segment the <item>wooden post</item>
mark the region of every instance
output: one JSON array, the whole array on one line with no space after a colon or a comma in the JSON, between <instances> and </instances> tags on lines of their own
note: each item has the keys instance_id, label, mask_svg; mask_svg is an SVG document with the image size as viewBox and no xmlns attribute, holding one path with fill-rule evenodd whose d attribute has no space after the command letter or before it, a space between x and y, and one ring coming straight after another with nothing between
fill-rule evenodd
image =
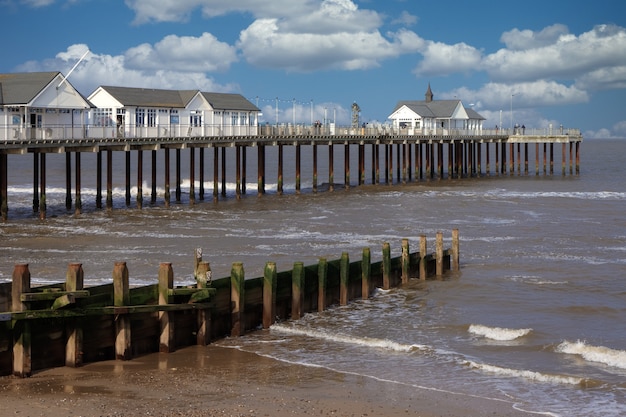
<instances>
[{"instance_id":1,"label":"wooden post","mask_svg":"<svg viewBox=\"0 0 626 417\"><path fill-rule=\"evenodd\" d=\"M115 317L116 332L115 349L116 359L127 360L132 357L131 342L131 326L130 317L125 314L120 314ZM129 273L125 262L116 262L113 270L114 298L114 306L119 307L128 305L130 301L129 282Z\"/></svg>"},{"instance_id":2,"label":"wooden post","mask_svg":"<svg viewBox=\"0 0 626 417\"><path fill-rule=\"evenodd\" d=\"M421 280L427 280L427 262L426 258L427 252L427 241L426 236L422 234L420 237L420 249L419 253L420 253L419 276Z\"/></svg>"},{"instance_id":3,"label":"wooden post","mask_svg":"<svg viewBox=\"0 0 626 417\"><path fill-rule=\"evenodd\" d=\"M265 193L265 150L264 145L259 145L257 148L257 192L259 197Z\"/></svg>"},{"instance_id":4,"label":"wooden post","mask_svg":"<svg viewBox=\"0 0 626 417\"><path fill-rule=\"evenodd\" d=\"M69 319L66 328L67 335L66 346L66 358L65 360L66 366L75 367L82 365L83 351L83 332L82 328L78 323L78 319ZM84 280L84 274L81 263L70 263L67 268L65 290L68 291L74 291L83 290Z\"/></svg>"},{"instance_id":5,"label":"wooden post","mask_svg":"<svg viewBox=\"0 0 626 417\"><path fill-rule=\"evenodd\" d=\"M236 158L236 165L235 169L236 173L235 178L236 176L236 187L235 189L236 199L239 200L241 199L241 147L238 145L236 145L235 154L236 152L235 160Z\"/></svg>"},{"instance_id":6,"label":"wooden post","mask_svg":"<svg viewBox=\"0 0 626 417\"><path fill-rule=\"evenodd\" d=\"M348 301L349 283L349 255L347 252L343 252L340 261L340 305L347 305Z\"/></svg>"},{"instance_id":7,"label":"wooden post","mask_svg":"<svg viewBox=\"0 0 626 417\"><path fill-rule=\"evenodd\" d=\"M386 290L390 289L390 285L391 263L390 244L387 242L383 243L382 254L383 260L382 258L383 280L383 289Z\"/></svg>"},{"instance_id":8,"label":"wooden post","mask_svg":"<svg viewBox=\"0 0 626 417\"><path fill-rule=\"evenodd\" d=\"M205 189L204 185L205 179L205 148L200 146L199 151L199 199L204 201Z\"/></svg>"},{"instance_id":9,"label":"wooden post","mask_svg":"<svg viewBox=\"0 0 626 417\"><path fill-rule=\"evenodd\" d=\"M243 335L245 328L243 321L245 294L244 295L245 284L244 271L242 262L236 262L232 264L231 273L231 322L232 326L231 331L231 337L237 337Z\"/></svg>"},{"instance_id":10,"label":"wooden post","mask_svg":"<svg viewBox=\"0 0 626 417\"><path fill-rule=\"evenodd\" d=\"M277 184L277 193L278 195L282 195L283 191L283 145L278 144L278 153Z\"/></svg>"},{"instance_id":11,"label":"wooden post","mask_svg":"<svg viewBox=\"0 0 626 417\"><path fill-rule=\"evenodd\" d=\"M274 262L267 262L264 269L263 288L263 328L268 329L275 321L277 280L276 263Z\"/></svg>"},{"instance_id":12,"label":"wooden post","mask_svg":"<svg viewBox=\"0 0 626 417\"><path fill-rule=\"evenodd\" d=\"M305 277L304 270L304 266L302 262L295 262L293 267L292 274L292 298L291 319L296 320L300 319L302 315L302 306L304 294Z\"/></svg>"},{"instance_id":13,"label":"wooden post","mask_svg":"<svg viewBox=\"0 0 626 417\"><path fill-rule=\"evenodd\" d=\"M160 325L160 335L159 352L164 352L166 353L175 351L175 344L174 321L173 312L165 311L159 311L158 314ZM170 304L171 298L169 294L169 290L173 289L174 275L171 263L164 262L160 264L158 275L158 281L159 305L165 305Z\"/></svg>"},{"instance_id":14,"label":"wooden post","mask_svg":"<svg viewBox=\"0 0 626 417\"><path fill-rule=\"evenodd\" d=\"M197 316L197 344L204 347L210 343L211 331L211 309L199 309ZM210 287L212 279L212 273L209 262L204 261L200 261L197 266L196 271L197 288L206 288Z\"/></svg>"},{"instance_id":15,"label":"wooden post","mask_svg":"<svg viewBox=\"0 0 626 417\"><path fill-rule=\"evenodd\" d=\"M6 221L8 218L8 156L5 154L0 154L0 214L2 221Z\"/></svg>"},{"instance_id":16,"label":"wooden post","mask_svg":"<svg viewBox=\"0 0 626 417\"><path fill-rule=\"evenodd\" d=\"M221 176L222 174L221 183L221 195L225 198L227 194L226 183L227 185L226 176L226 148L222 146L221 151Z\"/></svg>"},{"instance_id":17,"label":"wooden post","mask_svg":"<svg viewBox=\"0 0 626 417\"><path fill-rule=\"evenodd\" d=\"M246 193L247 171L246 166L247 168L247 146L243 145L242 147L241 145L241 166L242 164L241 172L241 193L245 195Z\"/></svg>"},{"instance_id":18,"label":"wooden post","mask_svg":"<svg viewBox=\"0 0 626 417\"><path fill-rule=\"evenodd\" d=\"M350 146L347 142L344 146L344 188L349 190L350 186Z\"/></svg>"},{"instance_id":19,"label":"wooden post","mask_svg":"<svg viewBox=\"0 0 626 417\"><path fill-rule=\"evenodd\" d=\"M170 206L171 199L170 184L170 149L165 147L164 152L165 163L164 172L164 194L165 206L166 208Z\"/></svg>"},{"instance_id":20,"label":"wooden post","mask_svg":"<svg viewBox=\"0 0 626 417\"><path fill-rule=\"evenodd\" d=\"M327 272L328 266L326 258L320 258L318 264L318 311L321 312L325 310L326 304L326 298L327 276Z\"/></svg>"},{"instance_id":21,"label":"wooden post","mask_svg":"<svg viewBox=\"0 0 626 417\"><path fill-rule=\"evenodd\" d=\"M452 232L452 271L459 271L460 267L459 256L460 258L459 249L459 229L453 229Z\"/></svg>"},{"instance_id":22,"label":"wooden post","mask_svg":"<svg viewBox=\"0 0 626 417\"><path fill-rule=\"evenodd\" d=\"M112 150L108 149L107 152L107 186L106 207L108 211L112 210L113 204L113 198L112 193L113 189L112 182L112 171L113 173L112 164ZM166 193L168 190L166 188Z\"/></svg>"},{"instance_id":23,"label":"wooden post","mask_svg":"<svg viewBox=\"0 0 626 417\"><path fill-rule=\"evenodd\" d=\"M371 255L370 248L363 248L362 263L362 299L366 299L369 298L370 292L371 264Z\"/></svg>"},{"instance_id":24,"label":"wooden post","mask_svg":"<svg viewBox=\"0 0 626 417\"><path fill-rule=\"evenodd\" d=\"M312 185L313 191L315 194L318 190L318 153L317 144L313 144L313 172Z\"/></svg>"},{"instance_id":25,"label":"wooden post","mask_svg":"<svg viewBox=\"0 0 626 417\"><path fill-rule=\"evenodd\" d=\"M41 152L40 157L40 202L39 209L40 219L43 220L46 218L46 212L47 208L46 199L46 154Z\"/></svg>"},{"instance_id":26,"label":"wooden post","mask_svg":"<svg viewBox=\"0 0 626 417\"><path fill-rule=\"evenodd\" d=\"M299 194L301 190L301 145L297 144L295 149L296 155L296 193Z\"/></svg>"},{"instance_id":27,"label":"wooden post","mask_svg":"<svg viewBox=\"0 0 626 417\"><path fill-rule=\"evenodd\" d=\"M131 155L130 151L125 151L125 203L128 208L130 206L131 198L131 177L130 179L131 171Z\"/></svg>"},{"instance_id":28,"label":"wooden post","mask_svg":"<svg viewBox=\"0 0 626 417\"><path fill-rule=\"evenodd\" d=\"M15 322L13 329L13 375L21 377L27 377L32 374L31 341L31 332L29 320L20 320ZM21 293L30 292L30 274L28 264L15 264L12 278L12 311L17 312L26 311L29 307L21 301Z\"/></svg>"},{"instance_id":29,"label":"wooden post","mask_svg":"<svg viewBox=\"0 0 626 417\"><path fill-rule=\"evenodd\" d=\"M408 283L409 279L410 264L409 247L409 240L405 238L406 239L402 239L402 244L401 267L401 271L402 283Z\"/></svg>"},{"instance_id":30,"label":"wooden post","mask_svg":"<svg viewBox=\"0 0 626 417\"><path fill-rule=\"evenodd\" d=\"M177 148L175 151L175 175L176 179L175 190L175 201L180 204L181 198L181 192L182 194L181 187L181 149Z\"/></svg>"},{"instance_id":31,"label":"wooden post","mask_svg":"<svg viewBox=\"0 0 626 417\"><path fill-rule=\"evenodd\" d=\"M218 201L219 177L219 151L217 147L214 147L213 150L213 186L213 199L214 201Z\"/></svg>"},{"instance_id":32,"label":"wooden post","mask_svg":"<svg viewBox=\"0 0 626 417\"><path fill-rule=\"evenodd\" d=\"M82 210L81 184L81 153L76 151L75 156L75 188L76 186L75 193L75 214L77 215L81 214Z\"/></svg>"},{"instance_id":33,"label":"wooden post","mask_svg":"<svg viewBox=\"0 0 626 417\"><path fill-rule=\"evenodd\" d=\"M151 204L155 205L157 197L157 151L152 149L151 154Z\"/></svg>"},{"instance_id":34,"label":"wooden post","mask_svg":"<svg viewBox=\"0 0 626 417\"><path fill-rule=\"evenodd\" d=\"M436 235L436 274L438 278L443 275L443 232L437 232Z\"/></svg>"},{"instance_id":35,"label":"wooden post","mask_svg":"<svg viewBox=\"0 0 626 417\"><path fill-rule=\"evenodd\" d=\"M194 205L196 200L195 187L195 150L194 146L189 148L190 155L189 176L190 174L189 197L189 204Z\"/></svg>"},{"instance_id":36,"label":"wooden post","mask_svg":"<svg viewBox=\"0 0 626 417\"><path fill-rule=\"evenodd\" d=\"M566 143L562 143L562 175L565 176L566 174L566 158L567 150Z\"/></svg>"},{"instance_id":37,"label":"wooden post","mask_svg":"<svg viewBox=\"0 0 626 417\"><path fill-rule=\"evenodd\" d=\"M96 154L96 208L101 210L102 206L102 151L98 150Z\"/></svg>"}]
</instances>

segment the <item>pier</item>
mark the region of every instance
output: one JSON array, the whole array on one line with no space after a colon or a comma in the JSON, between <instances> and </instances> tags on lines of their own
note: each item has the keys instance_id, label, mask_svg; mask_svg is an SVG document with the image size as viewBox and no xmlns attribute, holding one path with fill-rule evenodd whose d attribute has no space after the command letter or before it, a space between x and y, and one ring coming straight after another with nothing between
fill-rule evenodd
<instances>
[{"instance_id":1,"label":"pier","mask_svg":"<svg viewBox=\"0 0 626 417\"><path fill-rule=\"evenodd\" d=\"M236 337L261 328L267 329L278 320L297 320L305 313L322 311L336 305L345 305L353 300L369 298L376 288L388 289L407 283L411 279L444 278L448 271L459 271L459 231L453 229L450 249L444 249L443 232L436 232L434 252L428 253L426 235L420 235L419 252L411 252L409 239L401 239L401 256L391 258L391 245L386 242L382 244L380 261L372 262L371 248L364 248L361 260L351 260L346 251L337 259L320 258L317 264L305 266L302 262L294 262L292 271L276 271L276 262L267 262L261 276L247 280L242 262L233 262L230 277L213 279L209 262L203 260L201 250L195 251L193 272L196 284L183 286L176 285L172 263L162 262L155 270L156 284L130 288L129 281L130 272L125 262L116 262L112 271L112 284L84 287L84 272L82 263L69 263L64 282L31 288L29 264L16 264L12 274L12 282L0 284L0 375L31 376L34 371L63 366L78 367L85 363L114 359L128 360L143 354L155 352L171 352L184 346L209 344L213 340L229 336Z\"/></svg>"},{"instance_id":2,"label":"pier","mask_svg":"<svg viewBox=\"0 0 626 417\"><path fill-rule=\"evenodd\" d=\"M257 195L266 193L266 166L276 164L278 194L284 193L284 147L292 148L295 156L295 192L301 193L302 149L308 146L312 160L311 192L318 192L323 177L331 192L339 185L346 188L368 184L376 185L405 184L413 182L512 175L578 175L580 171L580 145L583 139L578 129L540 130L528 129L523 133L504 130L456 131L441 130L423 134L407 134L401 130L369 128L335 128L333 132L311 129L297 130L263 126L258 135L221 136L121 137L10 140L0 141L0 215L7 221L10 203L8 174L12 160L32 155L33 210L42 219L46 219L46 155L51 154L65 154L66 210L78 214L82 212L81 179L84 169L96 170L96 208L113 209L113 158L125 158L125 203L131 207L133 175L136 175L136 207L140 209L144 206L144 155L149 151L151 167L151 204L158 204L157 184L163 184L162 204L168 207L172 200L172 187L176 203L181 201L181 158L188 158L189 204L208 199L204 184L212 183L212 199L216 201L226 197L227 166L234 167L235 195L238 199L249 192L246 188L249 151L256 151ZM335 177L335 166L342 163L335 160L335 150L343 146L342 178ZM95 153L96 166L82 167L81 158L82 153ZM277 161L268 161L266 155L267 147L277 148ZM318 172L319 158L326 158L327 173ZM351 165L351 152L356 152L358 160L354 176ZM227 148L235 148L234 161L227 160ZM213 173L205 173L205 163L212 160ZM131 158L136 158L136 172L131 171ZM164 173L162 179L157 178L157 168ZM173 158L175 178L170 178ZM200 189L194 189L197 181Z\"/></svg>"}]
</instances>

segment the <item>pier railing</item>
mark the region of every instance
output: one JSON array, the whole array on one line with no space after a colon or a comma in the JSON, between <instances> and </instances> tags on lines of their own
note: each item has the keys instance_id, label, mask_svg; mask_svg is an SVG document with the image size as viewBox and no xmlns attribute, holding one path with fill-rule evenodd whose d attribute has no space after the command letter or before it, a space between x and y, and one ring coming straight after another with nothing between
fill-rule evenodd
<instances>
[{"instance_id":1,"label":"pier railing","mask_svg":"<svg viewBox=\"0 0 626 417\"><path fill-rule=\"evenodd\" d=\"M306 312L323 311L333 305L346 305L350 300L370 298L376 287L386 289L407 283L411 279L443 278L446 270L459 271L459 230L453 229L451 249L444 250L443 233L437 232L434 253L427 254L426 236L420 236L419 252L410 252L408 239L402 239L401 256L392 258L389 242L382 244L382 261L372 262L370 248L363 249L361 260L351 262L346 251L336 260L321 258L317 264L306 266L296 261L291 271L277 272L275 262L266 262L262 277L245 279L243 262L232 263L231 276L212 281L210 263L202 261L201 252L196 252L194 272L197 284L186 286L175 286L172 263L160 263L158 271L158 284L129 288L129 271L125 262L116 262L112 272L113 283L92 287L84 287L84 272L81 263L69 263L65 282L32 288L29 264L15 264L11 282L0 285L0 375L30 376L36 370L64 366L76 367L88 362L114 359L125 360L150 352L172 352L178 348L195 344L206 345L214 340L228 336L236 337L261 327L268 328L277 320L297 320Z\"/></svg>"},{"instance_id":2,"label":"pier railing","mask_svg":"<svg viewBox=\"0 0 626 417\"><path fill-rule=\"evenodd\" d=\"M197 126L186 124L148 126L126 125L122 126L108 125L65 125L45 124L36 127L9 125L0 125L0 143L5 142L31 140L99 139L169 138L214 137L253 136L293 136L297 137L324 136L378 136L382 135L401 136L454 136L458 137L469 136L495 136L528 135L540 136L563 135L580 136L580 129L559 127L535 128L486 129L414 128L399 128L388 125L366 125L361 127L341 126L332 124L322 125L295 125L289 124L249 126L225 125L205 125Z\"/></svg>"}]
</instances>

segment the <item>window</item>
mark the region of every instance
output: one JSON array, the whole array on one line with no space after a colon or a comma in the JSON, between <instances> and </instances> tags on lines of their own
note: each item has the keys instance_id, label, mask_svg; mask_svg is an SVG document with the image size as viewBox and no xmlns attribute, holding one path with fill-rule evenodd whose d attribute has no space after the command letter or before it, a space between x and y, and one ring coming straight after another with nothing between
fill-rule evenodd
<instances>
[{"instance_id":1,"label":"window","mask_svg":"<svg viewBox=\"0 0 626 417\"><path fill-rule=\"evenodd\" d=\"M170 112L170 124L179 124L179 119L178 110L174 109L171 109Z\"/></svg>"},{"instance_id":2,"label":"window","mask_svg":"<svg viewBox=\"0 0 626 417\"><path fill-rule=\"evenodd\" d=\"M139 107L136 111L135 118L135 122L137 126L144 126L145 124L145 109L139 109Z\"/></svg>"},{"instance_id":3,"label":"window","mask_svg":"<svg viewBox=\"0 0 626 417\"><path fill-rule=\"evenodd\" d=\"M202 116L201 111L192 111L190 115L190 125L196 127L201 126L202 124Z\"/></svg>"},{"instance_id":4,"label":"window","mask_svg":"<svg viewBox=\"0 0 626 417\"><path fill-rule=\"evenodd\" d=\"M248 123L248 114L242 112L240 115L241 124L242 126L246 126Z\"/></svg>"},{"instance_id":5,"label":"window","mask_svg":"<svg viewBox=\"0 0 626 417\"><path fill-rule=\"evenodd\" d=\"M147 112L147 126L153 127L156 126L156 110L154 109L148 109Z\"/></svg>"},{"instance_id":6,"label":"window","mask_svg":"<svg viewBox=\"0 0 626 417\"><path fill-rule=\"evenodd\" d=\"M94 118L93 123L97 126L113 126L112 112L112 108L96 108L94 111Z\"/></svg>"}]
</instances>

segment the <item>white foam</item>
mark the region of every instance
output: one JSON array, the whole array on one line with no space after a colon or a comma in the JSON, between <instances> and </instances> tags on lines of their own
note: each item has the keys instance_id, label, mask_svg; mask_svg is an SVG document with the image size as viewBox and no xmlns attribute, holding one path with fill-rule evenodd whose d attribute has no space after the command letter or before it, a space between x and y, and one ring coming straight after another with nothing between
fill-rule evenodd
<instances>
[{"instance_id":1,"label":"white foam","mask_svg":"<svg viewBox=\"0 0 626 417\"><path fill-rule=\"evenodd\" d=\"M527 370L522 370L507 368L470 361L466 361L465 364L475 369L486 372L498 375L523 378L528 380L547 383L574 385L579 385L583 383L584 379L576 377L557 375L544 374L539 372Z\"/></svg>"},{"instance_id":2,"label":"white foam","mask_svg":"<svg viewBox=\"0 0 626 417\"><path fill-rule=\"evenodd\" d=\"M575 355L580 355L585 361L600 363L616 368L622 369L626 369L626 351L612 349L607 347L587 345L584 341L571 342L565 341L556 347L556 352Z\"/></svg>"},{"instance_id":3,"label":"white foam","mask_svg":"<svg viewBox=\"0 0 626 417\"><path fill-rule=\"evenodd\" d=\"M494 327L490 327L482 325L473 324L469 326L468 331L473 334L485 337L489 339L501 341L510 341L528 335L532 330L531 328L519 329L513 329Z\"/></svg>"},{"instance_id":4,"label":"white foam","mask_svg":"<svg viewBox=\"0 0 626 417\"><path fill-rule=\"evenodd\" d=\"M298 328L280 323L272 326L270 330L282 333L304 336L335 342L388 350L399 352L410 352L416 350L429 350L428 346L413 344L404 344L385 339L361 338L348 335L344 335L332 334L316 330Z\"/></svg>"}]
</instances>

